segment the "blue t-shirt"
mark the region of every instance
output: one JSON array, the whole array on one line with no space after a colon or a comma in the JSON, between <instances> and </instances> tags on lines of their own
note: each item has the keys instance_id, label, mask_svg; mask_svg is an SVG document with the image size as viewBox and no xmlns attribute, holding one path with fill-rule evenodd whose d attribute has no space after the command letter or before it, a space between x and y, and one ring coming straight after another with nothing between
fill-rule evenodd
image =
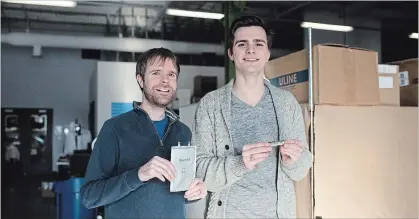
<instances>
[{"instance_id":1,"label":"blue t-shirt","mask_svg":"<svg viewBox=\"0 0 419 219\"><path fill-rule=\"evenodd\" d=\"M153 121L153 123L157 132L160 137L160 139L162 139L164 134L165 129L168 122L168 117L165 115L164 119L159 121Z\"/></svg>"}]
</instances>

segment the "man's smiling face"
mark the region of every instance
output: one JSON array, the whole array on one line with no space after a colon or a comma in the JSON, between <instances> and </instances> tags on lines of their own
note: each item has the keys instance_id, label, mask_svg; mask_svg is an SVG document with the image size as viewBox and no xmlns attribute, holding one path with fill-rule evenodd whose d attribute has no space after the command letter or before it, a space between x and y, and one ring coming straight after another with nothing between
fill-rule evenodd
<instances>
[{"instance_id":1,"label":"man's smiling face","mask_svg":"<svg viewBox=\"0 0 419 219\"><path fill-rule=\"evenodd\" d=\"M265 31L262 27L256 26L250 26L248 27L242 27L238 28L234 34L234 41L232 47L232 52L229 48L229 55L230 59L234 62L237 73L248 74L263 73L265 64L269 61L270 53L267 42L267 36Z\"/></svg>"}]
</instances>

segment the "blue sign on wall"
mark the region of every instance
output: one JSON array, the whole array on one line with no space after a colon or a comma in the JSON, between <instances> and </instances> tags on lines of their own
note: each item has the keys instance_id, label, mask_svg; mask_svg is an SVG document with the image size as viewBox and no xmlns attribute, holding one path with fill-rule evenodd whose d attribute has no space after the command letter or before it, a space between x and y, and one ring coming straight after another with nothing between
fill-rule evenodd
<instances>
[{"instance_id":1,"label":"blue sign on wall","mask_svg":"<svg viewBox=\"0 0 419 219\"><path fill-rule=\"evenodd\" d=\"M281 87L306 82L308 81L308 70L301 70L303 71L296 72L270 79L271 84L275 85L273 86Z\"/></svg>"},{"instance_id":2,"label":"blue sign on wall","mask_svg":"<svg viewBox=\"0 0 419 219\"><path fill-rule=\"evenodd\" d=\"M111 102L111 117L114 117L124 113L132 110L133 108L133 104L132 102L128 103L117 102L113 102L112 104Z\"/></svg>"}]
</instances>

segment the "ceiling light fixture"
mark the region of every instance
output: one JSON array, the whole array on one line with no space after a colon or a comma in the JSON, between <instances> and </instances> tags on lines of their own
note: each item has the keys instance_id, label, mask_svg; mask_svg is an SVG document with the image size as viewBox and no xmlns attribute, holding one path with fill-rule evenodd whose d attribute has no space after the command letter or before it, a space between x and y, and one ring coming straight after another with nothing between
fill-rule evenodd
<instances>
[{"instance_id":1,"label":"ceiling light fixture","mask_svg":"<svg viewBox=\"0 0 419 219\"><path fill-rule=\"evenodd\" d=\"M176 16L191 17L209 19L215 19L219 20L223 18L224 16L224 14L216 13L203 12L195 11L191 11L175 9L170 9L170 8L166 10L166 14L169 15Z\"/></svg>"},{"instance_id":2,"label":"ceiling light fixture","mask_svg":"<svg viewBox=\"0 0 419 219\"><path fill-rule=\"evenodd\" d=\"M12 3L19 4L23 4L38 5L47 6L66 7L76 7L77 3L76 1L68 0L27 0L2 0L2 2Z\"/></svg>"},{"instance_id":3,"label":"ceiling light fixture","mask_svg":"<svg viewBox=\"0 0 419 219\"><path fill-rule=\"evenodd\" d=\"M334 31L347 32L353 31L354 28L351 26L335 25L319 23L309 22L302 22L301 25L301 27L305 28L309 28L310 27L314 29L318 29Z\"/></svg>"},{"instance_id":4,"label":"ceiling light fixture","mask_svg":"<svg viewBox=\"0 0 419 219\"><path fill-rule=\"evenodd\" d=\"M418 33L411 33L409 36L409 38L416 39L418 39Z\"/></svg>"}]
</instances>

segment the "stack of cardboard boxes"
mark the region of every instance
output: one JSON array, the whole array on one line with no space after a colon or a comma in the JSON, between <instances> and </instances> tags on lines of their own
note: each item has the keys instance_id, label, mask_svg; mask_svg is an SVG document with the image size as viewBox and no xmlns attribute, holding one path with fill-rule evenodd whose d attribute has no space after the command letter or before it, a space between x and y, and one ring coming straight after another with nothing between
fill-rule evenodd
<instances>
[{"instance_id":1,"label":"stack of cardboard boxes","mask_svg":"<svg viewBox=\"0 0 419 219\"><path fill-rule=\"evenodd\" d=\"M313 46L313 76L314 124L310 124L310 120L307 105L309 98L308 51L304 50L270 61L265 68L265 76L275 85L290 91L301 104L306 120L306 128L312 125L314 129L314 145L311 146L314 154L314 162L311 175L296 184L297 198L298 218L310 218L314 217L333 218L361 217L366 218L386 217L391 218L418 218L418 151L417 72L417 59L387 64L378 64L378 55L375 51L330 44Z\"/></svg>"},{"instance_id":2,"label":"stack of cardboard boxes","mask_svg":"<svg viewBox=\"0 0 419 219\"><path fill-rule=\"evenodd\" d=\"M401 106L418 106L418 59L417 58L391 63L399 66L399 71L400 71L399 75L400 93L400 102Z\"/></svg>"},{"instance_id":3,"label":"stack of cardboard boxes","mask_svg":"<svg viewBox=\"0 0 419 219\"><path fill-rule=\"evenodd\" d=\"M375 105L404 106L417 106L418 72L418 59L414 59L391 63L392 64L378 64L377 52L358 48L350 48L337 45L327 44L324 44L313 47L313 82L314 104L347 105ZM265 69L265 76L275 85L291 91L300 103L309 103L309 97L308 50L304 50L270 61Z\"/></svg>"}]
</instances>

